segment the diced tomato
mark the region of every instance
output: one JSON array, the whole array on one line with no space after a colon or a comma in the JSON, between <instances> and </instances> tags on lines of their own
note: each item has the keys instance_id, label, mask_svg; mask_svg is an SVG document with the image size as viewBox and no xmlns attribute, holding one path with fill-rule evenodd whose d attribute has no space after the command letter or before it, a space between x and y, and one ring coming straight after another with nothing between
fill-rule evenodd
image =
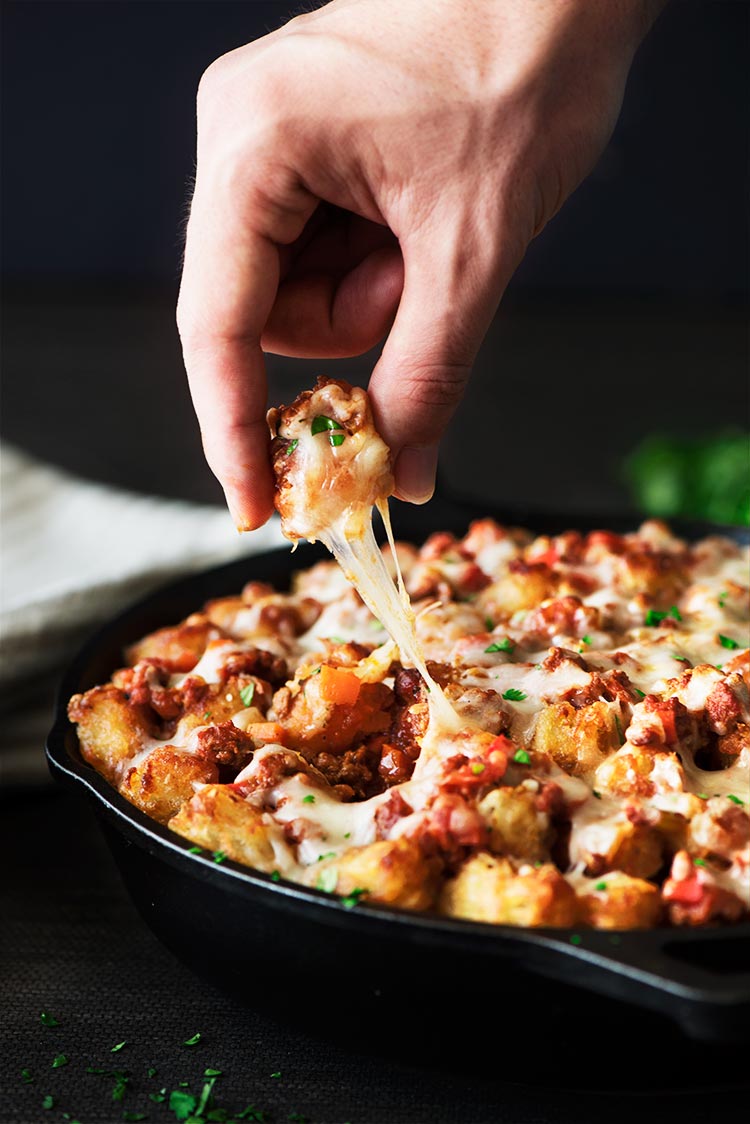
<instances>
[{"instance_id":1,"label":"diced tomato","mask_svg":"<svg viewBox=\"0 0 750 1124\"><path fill-rule=\"evenodd\" d=\"M663 726L665 741L667 745L675 743L678 739L674 712L665 708L658 712L659 717Z\"/></svg>"},{"instance_id":2,"label":"diced tomato","mask_svg":"<svg viewBox=\"0 0 750 1124\"><path fill-rule=\"evenodd\" d=\"M347 670L324 665L321 668L319 685L321 698L325 701L337 705L352 706L356 703L360 693L361 681L355 674Z\"/></svg>"},{"instance_id":3,"label":"diced tomato","mask_svg":"<svg viewBox=\"0 0 750 1124\"><path fill-rule=\"evenodd\" d=\"M696 876L688 879L680 881L669 879L663 885L663 896L666 900L677 902L681 904L697 904L703 897L706 889Z\"/></svg>"}]
</instances>

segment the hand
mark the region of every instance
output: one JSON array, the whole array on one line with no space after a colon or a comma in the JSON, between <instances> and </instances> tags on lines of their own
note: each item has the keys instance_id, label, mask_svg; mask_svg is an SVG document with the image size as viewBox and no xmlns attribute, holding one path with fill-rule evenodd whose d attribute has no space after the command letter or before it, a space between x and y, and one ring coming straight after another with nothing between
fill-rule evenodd
<instances>
[{"instance_id":1,"label":"hand","mask_svg":"<svg viewBox=\"0 0 750 1124\"><path fill-rule=\"evenodd\" d=\"M423 503L433 491L438 442L464 390L474 358L508 281L531 241L593 165L613 129L633 53L660 5L658 0L429 0L338 0L216 60L203 75L198 94L197 176L188 227L177 321L207 460L219 479L238 528L251 529L269 518L273 492L265 418L267 393L263 352L323 358L360 354L388 335L369 387L378 426L394 455L398 496Z\"/></svg>"}]
</instances>

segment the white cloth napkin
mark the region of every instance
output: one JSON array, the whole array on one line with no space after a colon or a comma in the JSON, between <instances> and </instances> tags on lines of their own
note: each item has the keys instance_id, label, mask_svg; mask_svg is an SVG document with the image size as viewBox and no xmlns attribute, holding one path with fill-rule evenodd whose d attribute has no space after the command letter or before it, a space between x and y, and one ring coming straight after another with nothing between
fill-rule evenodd
<instances>
[{"instance_id":1,"label":"white cloth napkin","mask_svg":"<svg viewBox=\"0 0 750 1124\"><path fill-rule=\"evenodd\" d=\"M56 667L70 654L72 645L96 624L171 577L289 543L282 537L277 517L255 532L239 535L224 508L153 498L85 481L36 460L12 447L0 448L0 501L2 536L0 555L0 687L4 689Z\"/></svg>"}]
</instances>

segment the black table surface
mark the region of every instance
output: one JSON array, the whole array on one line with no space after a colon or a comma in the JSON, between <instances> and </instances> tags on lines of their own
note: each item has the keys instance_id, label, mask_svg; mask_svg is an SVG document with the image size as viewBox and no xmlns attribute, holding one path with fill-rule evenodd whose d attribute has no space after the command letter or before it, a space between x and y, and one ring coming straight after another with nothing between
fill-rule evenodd
<instances>
[{"instance_id":1,"label":"black table surface","mask_svg":"<svg viewBox=\"0 0 750 1124\"><path fill-rule=\"evenodd\" d=\"M712 1121L742 1106L750 1090L745 1047L694 1043L662 1019L606 1000L592 1007L580 993L530 993L529 1006L485 1011L481 1002L481 981L467 981L466 1020L460 1025L441 1025L439 991L429 1020L415 1018L406 995L399 1009L383 1011L377 1026L336 1026L336 1020L320 1018L322 1004L330 1015L341 989L366 987L366 973L361 980L311 980L288 989L280 978L277 1005L254 1010L193 975L159 943L130 903L89 806L78 795L46 785L4 796L0 809L0 836L6 861L0 934L0 981L4 1011L0 1027L0 1120L5 1124L69 1119L84 1124L109 1124L142 1113L149 1124L176 1119L165 1101L156 1104L149 1095L181 1088L200 1092L206 1068L223 1071L214 1088L215 1104L235 1112L252 1105L274 1124L303 1119L310 1124L501 1122L507 1124L597 1124L604 1120ZM263 972L267 966L245 962L238 946L237 972ZM122 1101L112 1101L118 1071L128 1077ZM414 1040L388 1032L414 1018ZM43 1010L58 1020L56 1027L42 1024ZM53 1059L65 1054L68 1064L53 1069ZM184 1043L198 1031L202 1037L194 1047ZM55 1101L51 1111L42 1106L48 1095Z\"/></svg>"}]
</instances>

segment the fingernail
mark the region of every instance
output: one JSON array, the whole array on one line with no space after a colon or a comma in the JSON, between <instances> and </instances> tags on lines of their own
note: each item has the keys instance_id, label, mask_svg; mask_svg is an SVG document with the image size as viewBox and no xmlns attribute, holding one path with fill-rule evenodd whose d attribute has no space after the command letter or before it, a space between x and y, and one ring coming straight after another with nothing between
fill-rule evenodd
<instances>
[{"instance_id":1,"label":"fingernail","mask_svg":"<svg viewBox=\"0 0 750 1124\"><path fill-rule=\"evenodd\" d=\"M402 449L397 459L395 472L397 495L410 503L423 504L433 496L438 459L438 444L429 446L407 446Z\"/></svg>"}]
</instances>

